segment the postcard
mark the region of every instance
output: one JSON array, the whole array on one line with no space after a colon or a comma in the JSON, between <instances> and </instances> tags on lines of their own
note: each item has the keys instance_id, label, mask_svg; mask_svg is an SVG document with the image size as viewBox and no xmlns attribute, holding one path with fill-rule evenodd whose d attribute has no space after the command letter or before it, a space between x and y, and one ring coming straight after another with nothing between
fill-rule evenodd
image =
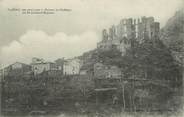
<instances>
[{"instance_id":1,"label":"postcard","mask_svg":"<svg viewBox=\"0 0 184 117\"><path fill-rule=\"evenodd\" d=\"M184 0L0 0L0 100L0 116L11 117L36 117L40 116L45 117L182 117L184 108L183 104L184 48Z\"/></svg>"}]
</instances>

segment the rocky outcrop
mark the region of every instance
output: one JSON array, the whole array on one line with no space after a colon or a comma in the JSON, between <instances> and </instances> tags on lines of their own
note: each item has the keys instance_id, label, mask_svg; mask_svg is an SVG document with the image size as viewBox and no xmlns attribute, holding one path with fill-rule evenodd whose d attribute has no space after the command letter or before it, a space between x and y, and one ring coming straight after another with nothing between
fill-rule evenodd
<instances>
[{"instance_id":1,"label":"rocky outcrop","mask_svg":"<svg viewBox=\"0 0 184 117\"><path fill-rule=\"evenodd\" d=\"M172 51L173 55L173 56L177 61L180 65L182 63L182 59L184 55L184 9L181 10L176 12L174 16L170 18L166 24L162 29L161 34L161 39L168 48Z\"/></svg>"}]
</instances>

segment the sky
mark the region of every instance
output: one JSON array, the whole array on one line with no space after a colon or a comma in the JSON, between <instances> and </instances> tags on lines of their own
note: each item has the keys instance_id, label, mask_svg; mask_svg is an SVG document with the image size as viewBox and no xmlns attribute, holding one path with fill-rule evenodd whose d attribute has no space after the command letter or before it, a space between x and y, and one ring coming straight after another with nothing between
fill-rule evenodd
<instances>
[{"instance_id":1,"label":"sky","mask_svg":"<svg viewBox=\"0 0 184 117\"><path fill-rule=\"evenodd\" d=\"M81 55L82 53L90 50L96 48L96 43L101 40L101 32L103 28L107 28L114 24L117 25L122 18L138 18L142 16L154 16L156 21L160 22L162 28L169 18L173 16L175 12L181 8L184 4L183 0L0 0L0 65L2 66L10 64L17 61L28 63L30 63L32 57L38 57L43 58L49 61L52 61L58 58L62 58L63 57L68 58ZM31 14L23 14L20 12L12 11L8 10L13 8L22 9L43 9L47 8L52 9L71 9L71 11L65 11L55 12L55 14L46 15L42 14L38 15L38 14L29 15Z\"/></svg>"}]
</instances>

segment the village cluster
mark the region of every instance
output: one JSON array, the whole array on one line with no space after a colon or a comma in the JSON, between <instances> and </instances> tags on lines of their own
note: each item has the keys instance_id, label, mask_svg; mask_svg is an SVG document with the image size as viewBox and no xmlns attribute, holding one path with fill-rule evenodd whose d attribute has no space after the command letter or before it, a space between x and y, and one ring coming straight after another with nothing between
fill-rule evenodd
<instances>
[{"instance_id":1,"label":"village cluster","mask_svg":"<svg viewBox=\"0 0 184 117\"><path fill-rule=\"evenodd\" d=\"M95 63L94 66L94 71L89 72L87 67L85 70L85 66L83 66L82 60L78 59L79 58L67 59L58 59L54 62L47 62L42 59L37 58L33 57L32 60L31 64L27 64L19 62L15 62L15 63L8 66L1 70L1 76L3 77L7 76L14 77L19 76L28 77L41 75L44 73L45 73L50 76L60 76L79 75L93 75L97 77L103 77L107 78L114 77L121 77L121 69L116 66L104 65L101 63Z\"/></svg>"}]
</instances>

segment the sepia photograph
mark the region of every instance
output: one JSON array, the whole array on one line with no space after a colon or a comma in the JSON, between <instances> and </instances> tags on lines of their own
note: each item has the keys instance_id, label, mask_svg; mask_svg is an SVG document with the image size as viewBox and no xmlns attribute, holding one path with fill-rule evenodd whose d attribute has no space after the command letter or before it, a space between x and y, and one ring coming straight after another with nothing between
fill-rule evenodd
<instances>
[{"instance_id":1,"label":"sepia photograph","mask_svg":"<svg viewBox=\"0 0 184 117\"><path fill-rule=\"evenodd\" d=\"M0 117L184 117L184 87L183 83L184 79L184 0L0 0Z\"/></svg>"}]
</instances>

